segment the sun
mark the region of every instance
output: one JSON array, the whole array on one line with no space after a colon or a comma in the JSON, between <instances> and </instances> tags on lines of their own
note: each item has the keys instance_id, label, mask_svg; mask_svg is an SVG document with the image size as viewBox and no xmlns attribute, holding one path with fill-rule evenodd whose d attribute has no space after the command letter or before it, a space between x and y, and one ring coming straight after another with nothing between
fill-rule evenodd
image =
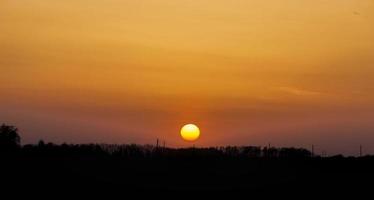
<instances>
[{"instance_id":1,"label":"sun","mask_svg":"<svg viewBox=\"0 0 374 200\"><path fill-rule=\"evenodd\" d=\"M196 125L192 124L187 124L182 127L180 132L181 134L181 136L184 140L192 142L197 140L199 138L200 134L200 130Z\"/></svg>"}]
</instances>

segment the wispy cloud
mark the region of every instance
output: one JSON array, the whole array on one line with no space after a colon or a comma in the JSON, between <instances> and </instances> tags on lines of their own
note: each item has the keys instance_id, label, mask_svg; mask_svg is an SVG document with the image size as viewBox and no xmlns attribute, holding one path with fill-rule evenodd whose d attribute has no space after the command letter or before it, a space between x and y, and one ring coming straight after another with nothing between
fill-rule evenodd
<instances>
[{"instance_id":1,"label":"wispy cloud","mask_svg":"<svg viewBox=\"0 0 374 200\"><path fill-rule=\"evenodd\" d=\"M309 96L322 95L322 93L321 92L309 90L303 89L292 87L279 87L278 89L283 92L294 95L301 96Z\"/></svg>"}]
</instances>

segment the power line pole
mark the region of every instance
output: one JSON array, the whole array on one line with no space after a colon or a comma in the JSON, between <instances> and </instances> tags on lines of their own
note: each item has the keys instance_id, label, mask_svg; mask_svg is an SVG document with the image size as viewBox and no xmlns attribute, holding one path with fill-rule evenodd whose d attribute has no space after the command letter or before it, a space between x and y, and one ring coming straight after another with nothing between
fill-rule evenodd
<instances>
[{"instance_id":1,"label":"power line pole","mask_svg":"<svg viewBox=\"0 0 374 200\"><path fill-rule=\"evenodd\" d=\"M156 148L160 147L159 146L159 139L157 137Z\"/></svg>"}]
</instances>

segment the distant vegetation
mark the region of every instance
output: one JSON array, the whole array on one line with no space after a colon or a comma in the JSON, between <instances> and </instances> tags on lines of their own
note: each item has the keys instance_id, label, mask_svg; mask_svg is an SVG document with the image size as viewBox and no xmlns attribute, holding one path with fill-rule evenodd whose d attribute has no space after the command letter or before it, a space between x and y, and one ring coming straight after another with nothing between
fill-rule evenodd
<instances>
[{"instance_id":1,"label":"distant vegetation","mask_svg":"<svg viewBox=\"0 0 374 200\"><path fill-rule=\"evenodd\" d=\"M259 195L263 197L267 195L279 197L280 194L309 194L311 190L316 194L322 194L328 192L334 195L349 191L356 194L371 190L371 183L374 178L374 157L368 156L358 158L338 156L330 157L313 156L307 149L293 148L255 147L248 146L240 147L233 146L210 148L171 148L149 145L71 144L64 144L58 145L41 141L37 144L20 145L21 139L15 126L1 125L0 130L0 178L5 187L1 188L1 193L6 192L13 195L28 189L30 194L36 191L58 194L71 194L80 193L84 195L97 193L125 195L132 193L137 194L153 194L152 191L164 192L168 194L173 191L189 194L203 193L218 196L223 192L241 195Z\"/></svg>"},{"instance_id":2,"label":"distant vegetation","mask_svg":"<svg viewBox=\"0 0 374 200\"><path fill-rule=\"evenodd\" d=\"M30 144L22 146L20 144L20 137L16 127L3 124L0 128L0 146L1 150L6 152L17 151L25 154L34 155L38 154L43 155L88 155L109 156L128 158L174 157L198 157L243 158L304 158L311 157L311 152L305 149L299 148L285 148L244 146L240 147L232 146L209 148L173 148L161 147L150 145L140 145L132 144L128 145L98 144L66 144L58 145L51 143L46 143L41 140L38 144L32 145Z\"/></svg>"},{"instance_id":3,"label":"distant vegetation","mask_svg":"<svg viewBox=\"0 0 374 200\"><path fill-rule=\"evenodd\" d=\"M20 143L21 139L18 133L18 129L17 128L13 126L10 126L3 124L0 127L0 151L13 151L18 149L19 147L20 149Z\"/></svg>"}]
</instances>

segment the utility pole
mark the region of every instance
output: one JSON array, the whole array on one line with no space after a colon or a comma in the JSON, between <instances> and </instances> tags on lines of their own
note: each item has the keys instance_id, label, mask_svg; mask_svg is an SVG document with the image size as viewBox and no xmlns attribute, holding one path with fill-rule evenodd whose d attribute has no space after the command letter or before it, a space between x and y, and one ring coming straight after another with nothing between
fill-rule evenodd
<instances>
[{"instance_id":1,"label":"utility pole","mask_svg":"<svg viewBox=\"0 0 374 200\"><path fill-rule=\"evenodd\" d=\"M160 147L159 146L159 139L157 137L156 148Z\"/></svg>"}]
</instances>

